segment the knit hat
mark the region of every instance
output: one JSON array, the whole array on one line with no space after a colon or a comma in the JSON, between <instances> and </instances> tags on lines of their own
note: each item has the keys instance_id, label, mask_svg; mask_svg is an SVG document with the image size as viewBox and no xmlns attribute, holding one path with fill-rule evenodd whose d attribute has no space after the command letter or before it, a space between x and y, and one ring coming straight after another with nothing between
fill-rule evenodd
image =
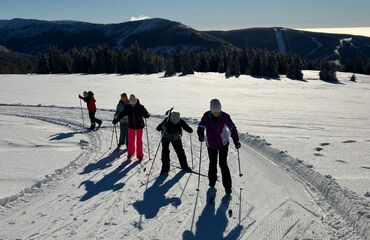
<instances>
[{"instance_id":1,"label":"knit hat","mask_svg":"<svg viewBox=\"0 0 370 240\"><path fill-rule=\"evenodd\" d=\"M170 121L175 124L179 123L180 121L180 113L178 112L172 112L170 116Z\"/></svg>"},{"instance_id":2,"label":"knit hat","mask_svg":"<svg viewBox=\"0 0 370 240\"><path fill-rule=\"evenodd\" d=\"M210 109L212 113L217 112L221 112L221 104L219 100L217 99L212 99L210 102Z\"/></svg>"},{"instance_id":3,"label":"knit hat","mask_svg":"<svg viewBox=\"0 0 370 240\"><path fill-rule=\"evenodd\" d=\"M121 99L123 99L123 101L127 102L128 100L128 98L126 93L122 93L121 95Z\"/></svg>"},{"instance_id":4,"label":"knit hat","mask_svg":"<svg viewBox=\"0 0 370 240\"><path fill-rule=\"evenodd\" d=\"M131 94L129 98L129 104L133 106L136 105L137 101L137 99L134 94Z\"/></svg>"},{"instance_id":5,"label":"knit hat","mask_svg":"<svg viewBox=\"0 0 370 240\"><path fill-rule=\"evenodd\" d=\"M88 97L88 92L86 91L83 92L83 97L86 97L84 98Z\"/></svg>"}]
</instances>

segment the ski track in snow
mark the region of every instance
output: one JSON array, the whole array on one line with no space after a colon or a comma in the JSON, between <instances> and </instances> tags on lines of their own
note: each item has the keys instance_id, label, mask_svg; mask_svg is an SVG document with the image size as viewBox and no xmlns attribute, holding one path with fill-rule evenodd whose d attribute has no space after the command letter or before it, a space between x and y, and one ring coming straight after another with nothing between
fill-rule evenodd
<instances>
[{"instance_id":1,"label":"ski track in snow","mask_svg":"<svg viewBox=\"0 0 370 240\"><path fill-rule=\"evenodd\" d=\"M150 176L153 180L141 187L149 179L147 175L152 161L145 159L140 165L134 160L125 163L126 156L125 151L120 151L121 157L117 159L117 151L109 149L112 130L110 122L114 111L98 110L97 114L104 122L102 128L97 131L84 131L80 134L87 134L90 140L89 148L84 149L80 157L74 160L65 168L57 172L21 194L5 201L0 206L0 239L185 239L330 239L360 239L353 229L347 226L345 222L323 196L315 186L301 178L286 166L282 167L267 158L268 154L262 154L244 144L251 146L246 134L241 134L243 145L240 152L243 177L238 176L237 152L232 146L229 151L229 165L233 181L233 198L228 205L223 199L224 193L222 184L218 181L215 203L211 205L207 200L208 178L201 177L200 192L196 191L198 175L194 174L184 173L173 167L167 177L158 177L161 165L159 151ZM0 107L2 114L38 119L50 124L62 124L76 131L81 130L80 109L49 106L38 106L4 105ZM164 117L159 115L151 117L148 121L151 154L153 158L157 148L160 135L154 128ZM194 170L198 171L200 154L199 143L193 135ZM184 133L183 142L189 165L192 166L189 134ZM203 148L201 174L207 174L208 157L204 146ZM171 148L171 164L178 165L177 159ZM197 120L187 119L191 126L196 129ZM365 240L370 236L368 232L359 232ZM148 149L144 132L144 152ZM230 208L233 214L230 218L227 213ZM363 215L370 216L369 211L364 211ZM367 223L361 222L362 226Z\"/></svg>"}]
</instances>

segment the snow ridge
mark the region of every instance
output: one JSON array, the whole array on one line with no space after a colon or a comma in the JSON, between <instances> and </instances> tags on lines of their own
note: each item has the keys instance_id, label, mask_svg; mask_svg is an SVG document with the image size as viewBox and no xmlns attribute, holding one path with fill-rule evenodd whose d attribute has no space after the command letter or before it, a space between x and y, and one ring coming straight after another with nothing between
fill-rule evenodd
<instances>
[{"instance_id":1,"label":"snow ridge","mask_svg":"<svg viewBox=\"0 0 370 240\"><path fill-rule=\"evenodd\" d=\"M322 193L332 207L344 218L346 222L356 230L359 235L365 239L370 239L370 203L366 200L358 195L354 192L343 188L329 175L324 176L316 171L312 170L312 166L304 164L303 160L295 159L283 152L270 146L271 144L267 143L266 140L262 139L258 136L254 136L246 133L244 134L240 134L241 141L269 158L279 165L289 169L304 180L310 183Z\"/></svg>"},{"instance_id":2,"label":"snow ridge","mask_svg":"<svg viewBox=\"0 0 370 240\"><path fill-rule=\"evenodd\" d=\"M27 195L35 193L39 189L43 186L48 184L56 180L61 178L62 175L67 175L69 171L77 166L85 160L89 159L90 155L95 152L94 148L100 144L98 144L99 140L95 135L97 134L89 133L87 135L90 139L91 145L84 149L84 150L77 158L72 161L66 166L63 168L55 170L55 173L46 175L44 176L46 177L37 181L29 187L25 188L20 192L16 194L4 198L0 198L0 208ZM62 126L67 127L73 130L79 130L83 127L80 123L51 118L36 116L17 114L2 114L5 115L14 116L35 119ZM1 104L1 106L13 106L10 104Z\"/></svg>"}]
</instances>

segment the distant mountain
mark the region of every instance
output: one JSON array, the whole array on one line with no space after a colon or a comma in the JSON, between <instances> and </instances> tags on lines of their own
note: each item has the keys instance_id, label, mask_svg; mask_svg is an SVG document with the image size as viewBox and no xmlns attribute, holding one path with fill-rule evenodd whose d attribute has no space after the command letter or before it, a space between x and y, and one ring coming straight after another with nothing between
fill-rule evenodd
<instances>
[{"instance_id":1,"label":"distant mountain","mask_svg":"<svg viewBox=\"0 0 370 240\"><path fill-rule=\"evenodd\" d=\"M99 45L105 45L120 48L126 48L132 45L136 40L143 47L161 51L174 50L180 47L190 48L196 50L225 47L231 44L214 37L206 33L202 33L180 23L162 19L153 19L115 24L95 24L82 22L66 21L49 21L16 19L0 22L0 44L15 51L33 54L46 51L51 44L65 50L75 47L95 47Z\"/></svg>"},{"instance_id":2,"label":"distant mountain","mask_svg":"<svg viewBox=\"0 0 370 240\"><path fill-rule=\"evenodd\" d=\"M352 59L359 55L368 60L370 54L370 38L366 37L338 34L315 33L277 27L273 28L255 28L227 31L198 31L181 23L158 18L114 24L97 24L73 21L48 21L24 19L0 20L0 44L13 51L30 54L46 51L51 46L56 46L61 49L66 50L76 47L95 47L99 45L121 48L127 48L137 41L142 47L161 52L173 51L179 48L189 48L193 50L215 49L232 47L245 48L260 48L295 54L304 57L330 59Z\"/></svg>"},{"instance_id":3,"label":"distant mountain","mask_svg":"<svg viewBox=\"0 0 370 240\"><path fill-rule=\"evenodd\" d=\"M285 53L292 53L303 57L312 58L321 58L330 60L343 59L353 59L359 54L362 58L367 59L370 57L370 38L345 34L333 34L310 32L277 27L273 28L256 28L227 31L207 31L207 33L230 43L239 48L263 48L271 50L274 50Z\"/></svg>"}]
</instances>

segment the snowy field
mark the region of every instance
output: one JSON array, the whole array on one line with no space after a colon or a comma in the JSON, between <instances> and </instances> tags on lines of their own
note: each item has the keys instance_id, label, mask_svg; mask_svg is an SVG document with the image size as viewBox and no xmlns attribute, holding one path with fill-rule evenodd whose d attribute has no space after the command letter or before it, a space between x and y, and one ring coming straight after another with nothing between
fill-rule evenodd
<instances>
[{"instance_id":1,"label":"snowy field","mask_svg":"<svg viewBox=\"0 0 370 240\"><path fill-rule=\"evenodd\" d=\"M122 92L134 93L153 116L148 121L152 157L158 144L159 135L154 129L167 109L173 106L196 128L197 121L209 107L209 100L216 97L222 101L224 111L230 113L240 133L249 133L267 141L266 145L282 150L294 158L298 158L323 175L332 175L341 186L351 189L361 196L370 190L370 77L358 75L356 84L349 81L350 74L337 73L341 84L330 84L318 80L318 72L305 71L305 81L255 79L249 76L227 79L223 75L211 73L197 73L193 76L162 78L163 74L141 75L0 75L0 165L0 239L89 239L94 238L117 239L248 239L358 239L370 237L368 229L348 227L338 212L333 211L334 204L329 204L316 188L289 170L282 169L261 153L246 146L252 135L245 135L241 152L243 178L238 178L237 153L232 145L229 158L233 181L233 199L229 205L224 202L222 183L218 183L217 202L212 207L206 202L207 180L202 176L200 193L195 191L198 175L181 173L173 167L168 178L156 178L160 170L160 160L155 163L149 183L145 185L151 161L145 161L143 166L134 161L118 168L126 156L124 149L119 152L122 158L116 159L118 152L110 150L112 112ZM88 132L82 129L78 95L84 90L93 90L97 99L97 117L105 121L99 131ZM197 138L193 133L194 169L198 169L200 148ZM187 134L184 138L184 145L188 158L191 163L190 141ZM350 193L350 198L360 201L370 217L369 203ZM203 159L202 174L207 172L207 156L203 148ZM233 209L233 216L227 216L226 209ZM178 165L176 157L172 157L171 164ZM85 111L85 124L89 122Z\"/></svg>"},{"instance_id":2,"label":"snowy field","mask_svg":"<svg viewBox=\"0 0 370 240\"><path fill-rule=\"evenodd\" d=\"M313 71L305 71L306 82L293 81L288 79L274 80L256 79L249 76L242 76L238 79L225 79L223 74L206 73L197 73L193 76L162 78L163 74L143 75L0 75L0 103L19 104L68 106L79 107L78 94L85 90L91 90L95 93L98 108L114 109L122 92L134 93L152 114L162 114L172 106L185 117L199 119L204 111L208 110L210 98L220 98L224 111L230 113L240 132L246 132L260 136L277 148L286 151L291 155L313 165L320 173L332 175L343 185L363 196L370 188L370 77L358 75L357 83L349 82L350 73L337 73L341 84L330 84L318 80L318 73ZM109 121L102 124L109 127ZM85 113L86 122L88 122L87 113Z\"/></svg>"}]
</instances>

